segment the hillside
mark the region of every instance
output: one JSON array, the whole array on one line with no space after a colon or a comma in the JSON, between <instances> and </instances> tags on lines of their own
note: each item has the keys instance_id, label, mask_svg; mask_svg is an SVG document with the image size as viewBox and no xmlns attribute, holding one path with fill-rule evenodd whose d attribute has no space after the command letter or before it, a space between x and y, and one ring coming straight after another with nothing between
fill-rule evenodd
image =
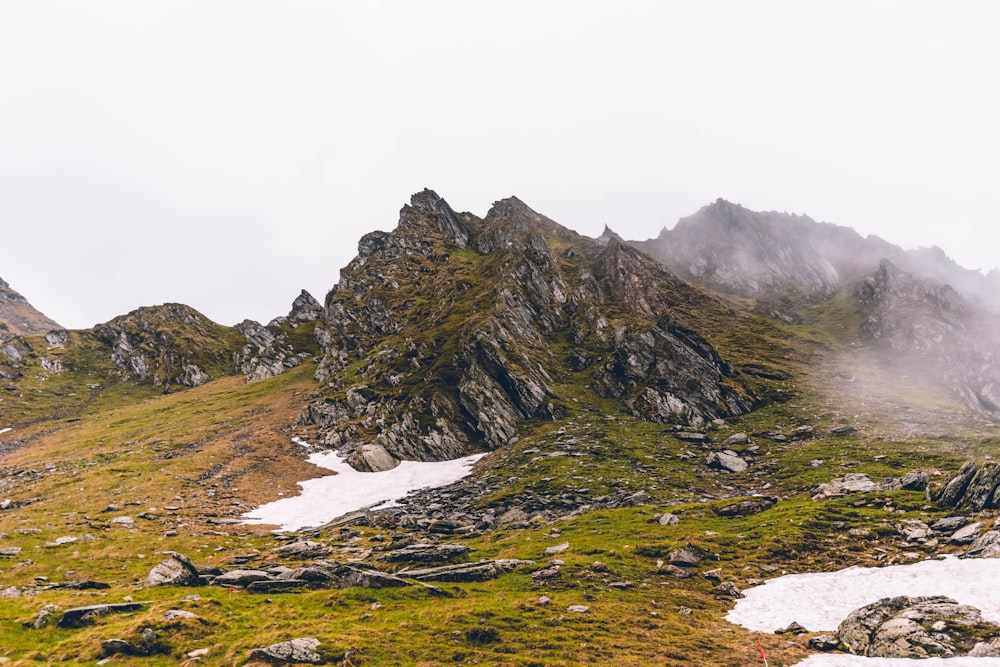
<instances>
[{"instance_id":1,"label":"hillside","mask_svg":"<svg viewBox=\"0 0 1000 667\"><path fill-rule=\"evenodd\" d=\"M700 273L659 261L608 231L597 240L580 236L514 198L500 200L483 216L456 211L429 189L405 204L393 231L369 233L322 304L303 291L285 317L224 328L181 303L141 308L88 330L8 334L0 354L0 625L8 664L275 664L263 647L298 640L277 650L315 664L758 665L760 641L772 665L791 665L808 654L815 635L756 633L723 620L743 591L779 574L900 563L969 549L955 531L996 519L991 489L978 501L994 469L962 467L996 453L995 316L974 296L906 263L881 241L886 257L854 251L855 268L839 263L814 240L850 232L716 202L686 224L688 266L714 266ZM331 484L323 501L338 493L337 480L305 458L334 448L357 470L401 472L470 454L482 455L464 480L419 492L390 507L364 508L291 533L243 521L245 513L266 503L314 491L298 482ZM774 251L765 257L747 245L753 239ZM725 210L729 227L712 227Z\"/></svg>"},{"instance_id":2,"label":"hillside","mask_svg":"<svg viewBox=\"0 0 1000 667\"><path fill-rule=\"evenodd\" d=\"M50 319L36 309L20 294L11 288L9 284L0 277L0 334L9 333L24 335L37 334L63 328L58 324Z\"/></svg>"}]
</instances>

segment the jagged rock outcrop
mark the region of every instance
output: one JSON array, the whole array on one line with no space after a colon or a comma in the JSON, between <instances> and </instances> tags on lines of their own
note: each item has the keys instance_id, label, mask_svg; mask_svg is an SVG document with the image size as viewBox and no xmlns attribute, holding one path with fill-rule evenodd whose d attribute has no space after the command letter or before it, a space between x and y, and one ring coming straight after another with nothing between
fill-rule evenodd
<instances>
[{"instance_id":1,"label":"jagged rock outcrop","mask_svg":"<svg viewBox=\"0 0 1000 667\"><path fill-rule=\"evenodd\" d=\"M33 307L24 296L12 289L7 282L0 278L0 332L5 330L12 334L25 335L43 334L51 330L63 329L60 325L43 314Z\"/></svg>"},{"instance_id":2,"label":"jagged rock outcrop","mask_svg":"<svg viewBox=\"0 0 1000 667\"><path fill-rule=\"evenodd\" d=\"M685 321L684 312L732 314L720 301L676 278L656 262L610 235L600 243L570 232L513 197L495 203L485 218L455 211L434 192L426 190L413 196L392 232L375 232L362 237L357 258L343 270L337 287L329 293L316 333L323 355L316 377L325 384L324 397L304 410L301 422L319 427L323 442L348 454L374 444L349 460L357 467L369 470L373 452L386 462L396 459L437 460L455 458L473 449L496 449L509 443L525 420L559 418L565 411L554 388L559 374L585 371L600 395L621 400L634 415L651 421L692 424L749 411L757 400L735 377L735 370Z\"/></svg>"},{"instance_id":3,"label":"jagged rock outcrop","mask_svg":"<svg viewBox=\"0 0 1000 667\"><path fill-rule=\"evenodd\" d=\"M842 646L852 654L871 657L896 658L926 658L935 656L950 657L966 655L985 638L1000 634L1000 626L984 621L979 610L942 596L912 598L902 596L893 598L885 598L853 612L839 625L838 636Z\"/></svg>"},{"instance_id":4,"label":"jagged rock outcrop","mask_svg":"<svg viewBox=\"0 0 1000 667\"><path fill-rule=\"evenodd\" d=\"M222 375L231 372L231 347L236 342L229 330L211 321L193 309L182 304L166 304L161 306L144 307L95 327L91 332L92 337L111 349L110 357L122 380L135 380L156 386L176 384L191 387L203 384L212 378L209 371L213 369L224 369Z\"/></svg>"},{"instance_id":5,"label":"jagged rock outcrop","mask_svg":"<svg viewBox=\"0 0 1000 667\"><path fill-rule=\"evenodd\" d=\"M245 375L248 382L260 380L275 376L313 357L316 350L312 339L314 326L322 313L322 306L308 291L303 290L294 301L288 315L274 319L265 326L253 320L245 320L234 326L235 330L246 338L246 343L235 357L235 364L239 371Z\"/></svg>"},{"instance_id":6,"label":"jagged rock outcrop","mask_svg":"<svg viewBox=\"0 0 1000 667\"><path fill-rule=\"evenodd\" d=\"M928 497L940 506L975 511L1000 508L1000 464L991 460L980 465L971 460L963 465L959 471L932 491L928 489Z\"/></svg>"}]
</instances>

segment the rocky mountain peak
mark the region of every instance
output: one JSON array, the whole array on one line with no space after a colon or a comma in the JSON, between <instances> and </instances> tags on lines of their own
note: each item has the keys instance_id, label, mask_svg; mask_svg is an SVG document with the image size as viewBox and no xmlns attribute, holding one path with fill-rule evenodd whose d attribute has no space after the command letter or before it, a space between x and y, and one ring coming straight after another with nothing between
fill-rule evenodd
<instances>
[{"instance_id":1,"label":"rocky mountain peak","mask_svg":"<svg viewBox=\"0 0 1000 667\"><path fill-rule=\"evenodd\" d=\"M471 233L465 224L453 210L448 203L435 192L429 189L412 195L409 206L415 216L405 207L401 213L400 220L401 225L411 221L430 220L435 224L438 230L451 240L453 244L460 248L464 248L469 245Z\"/></svg>"},{"instance_id":2,"label":"rocky mountain peak","mask_svg":"<svg viewBox=\"0 0 1000 667\"><path fill-rule=\"evenodd\" d=\"M666 311L674 304L696 302L695 291L646 256L616 240L604 246L564 228L513 197L497 201L482 220L469 213L457 214L434 192L424 191L402 210L396 230L363 239L360 255L342 271L340 285L327 295L325 312L316 332L324 353L317 377L325 383L324 398L307 408L302 421L319 427L324 442L351 455L351 463L361 469L380 468L393 459L451 459L475 449L496 449L507 444L526 420L558 418L564 411L555 378L585 370L598 394L620 400L643 419L691 424L748 410L755 399L725 377L730 370L703 338L676 323ZM557 350L564 339L571 339L577 352L569 359ZM719 307L715 301L704 299L705 308Z\"/></svg>"},{"instance_id":3,"label":"rocky mountain peak","mask_svg":"<svg viewBox=\"0 0 1000 667\"><path fill-rule=\"evenodd\" d=\"M42 334L48 331L62 328L59 324L47 317L32 306L25 297L10 287L7 282L0 278L0 325L4 325L7 330L15 334L24 335Z\"/></svg>"},{"instance_id":4,"label":"rocky mountain peak","mask_svg":"<svg viewBox=\"0 0 1000 667\"><path fill-rule=\"evenodd\" d=\"M605 223L604 229L601 235L594 240L601 245L606 245L612 241L616 241L620 243L624 243L624 239L616 233Z\"/></svg>"}]
</instances>

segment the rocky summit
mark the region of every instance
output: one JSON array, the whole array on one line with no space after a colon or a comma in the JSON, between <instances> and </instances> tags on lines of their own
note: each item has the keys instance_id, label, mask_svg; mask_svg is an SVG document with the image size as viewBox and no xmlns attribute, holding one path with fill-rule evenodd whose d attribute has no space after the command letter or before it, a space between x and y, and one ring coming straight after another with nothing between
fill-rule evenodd
<instances>
[{"instance_id":1,"label":"rocky summit","mask_svg":"<svg viewBox=\"0 0 1000 667\"><path fill-rule=\"evenodd\" d=\"M403 206L393 229L361 237L357 255L324 298L291 293L288 313L224 327L184 304L147 305L86 330L63 330L0 280L0 633L0 663L438 665L710 665L795 664L817 651L917 657L1000 655L1000 620L955 592L942 597L875 596L821 629L792 624L763 633L725 620L747 591L784 574L934 562L978 567L1000 556L1000 472L995 461L1000 401L997 275L964 270L936 248L913 251L802 215L752 211L720 198L650 241L627 241L608 227L596 240L570 230L510 196L481 214L456 211L437 193L424 189Z\"/></svg>"}]
</instances>

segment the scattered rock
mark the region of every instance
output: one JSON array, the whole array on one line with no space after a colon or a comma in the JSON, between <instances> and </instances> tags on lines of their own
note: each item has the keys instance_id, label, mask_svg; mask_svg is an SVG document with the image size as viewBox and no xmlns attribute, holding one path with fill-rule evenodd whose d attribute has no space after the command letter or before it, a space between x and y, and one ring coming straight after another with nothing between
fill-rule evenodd
<instances>
[{"instance_id":1,"label":"scattered rock","mask_svg":"<svg viewBox=\"0 0 1000 667\"><path fill-rule=\"evenodd\" d=\"M727 450L720 452L713 452L709 454L706 460L708 467L734 473L744 472L748 466L747 462L731 450Z\"/></svg>"},{"instance_id":2,"label":"scattered rock","mask_svg":"<svg viewBox=\"0 0 1000 667\"><path fill-rule=\"evenodd\" d=\"M844 495L852 493L866 493L874 490L875 486L874 482L866 474L860 473L852 473L843 477L837 478L828 483L820 484L813 491L812 498L816 500Z\"/></svg>"},{"instance_id":3,"label":"scattered rock","mask_svg":"<svg viewBox=\"0 0 1000 667\"><path fill-rule=\"evenodd\" d=\"M6 547L0 548L0 557L13 557L17 556L22 552L22 548L17 546Z\"/></svg>"},{"instance_id":4,"label":"scattered rock","mask_svg":"<svg viewBox=\"0 0 1000 667\"><path fill-rule=\"evenodd\" d=\"M572 613L585 614L590 613L590 609L588 606L577 604L573 604L575 605L570 605L566 608L568 612Z\"/></svg>"},{"instance_id":5,"label":"scattered rock","mask_svg":"<svg viewBox=\"0 0 1000 667\"><path fill-rule=\"evenodd\" d=\"M759 513L767 510L773 507L777 501L777 498L765 497L760 497L743 501L717 509L716 513L721 516L731 517L738 516L747 516Z\"/></svg>"},{"instance_id":6,"label":"scattered rock","mask_svg":"<svg viewBox=\"0 0 1000 667\"><path fill-rule=\"evenodd\" d=\"M67 609L63 614L58 624L60 628L75 628L87 625L100 616L121 613L127 613L141 610L145 603L139 602L128 602L130 603L106 604L94 605Z\"/></svg>"},{"instance_id":7,"label":"scattered rock","mask_svg":"<svg viewBox=\"0 0 1000 667\"><path fill-rule=\"evenodd\" d=\"M156 565L147 576L146 585L194 586L199 584L201 580L198 570L187 557L177 552L166 552L170 557Z\"/></svg>"},{"instance_id":8,"label":"scattered rock","mask_svg":"<svg viewBox=\"0 0 1000 667\"><path fill-rule=\"evenodd\" d=\"M975 522L962 527L950 536L949 541L953 544L957 544L961 545L970 544L979 536L982 529L982 523Z\"/></svg>"},{"instance_id":9,"label":"scattered rock","mask_svg":"<svg viewBox=\"0 0 1000 667\"><path fill-rule=\"evenodd\" d=\"M838 425L830 428L828 432L832 435L837 436L844 436L851 435L857 433L857 429L855 427L848 425Z\"/></svg>"},{"instance_id":10,"label":"scattered rock","mask_svg":"<svg viewBox=\"0 0 1000 667\"><path fill-rule=\"evenodd\" d=\"M418 543L387 552L379 558L387 562L426 563L438 563L450 561L460 557L470 550L466 545L455 543L440 543L434 544Z\"/></svg>"},{"instance_id":11,"label":"scattered rock","mask_svg":"<svg viewBox=\"0 0 1000 667\"><path fill-rule=\"evenodd\" d=\"M727 438L724 444L728 446L739 446L749 444L750 440L747 433L743 432L739 432Z\"/></svg>"},{"instance_id":12,"label":"scattered rock","mask_svg":"<svg viewBox=\"0 0 1000 667\"><path fill-rule=\"evenodd\" d=\"M808 646L813 649L818 651L825 652L836 650L840 647L840 640L836 635L826 634L820 634L812 637L808 640Z\"/></svg>"},{"instance_id":13,"label":"scattered rock","mask_svg":"<svg viewBox=\"0 0 1000 667\"><path fill-rule=\"evenodd\" d=\"M544 555L554 555L562 552L568 549L570 545L566 542L561 544L546 548L544 551Z\"/></svg>"},{"instance_id":14,"label":"scattered rock","mask_svg":"<svg viewBox=\"0 0 1000 667\"><path fill-rule=\"evenodd\" d=\"M815 433L815 428L810 425L803 425L794 429L789 433L788 438L793 441L808 439L814 437Z\"/></svg>"},{"instance_id":15,"label":"scattered rock","mask_svg":"<svg viewBox=\"0 0 1000 667\"><path fill-rule=\"evenodd\" d=\"M164 620L169 621L180 619L202 620L199 616L190 611L174 609L172 609L165 612L163 616Z\"/></svg>"},{"instance_id":16,"label":"scattered rock","mask_svg":"<svg viewBox=\"0 0 1000 667\"><path fill-rule=\"evenodd\" d=\"M250 661L256 660L274 664L321 664L325 661L322 656L317 650L322 643L316 638L298 638L289 641L277 643L267 647L253 650L250 655Z\"/></svg>"},{"instance_id":17,"label":"scattered rock","mask_svg":"<svg viewBox=\"0 0 1000 667\"><path fill-rule=\"evenodd\" d=\"M459 582L484 581L494 579L505 573L524 566L534 565L534 561L510 559L481 561L477 563L467 563L404 571L399 575L420 581Z\"/></svg>"},{"instance_id":18,"label":"scattered rock","mask_svg":"<svg viewBox=\"0 0 1000 667\"><path fill-rule=\"evenodd\" d=\"M694 567L698 565L703 557L703 552L689 543L685 546L671 551L668 556L668 560L671 565L682 567Z\"/></svg>"},{"instance_id":19,"label":"scattered rock","mask_svg":"<svg viewBox=\"0 0 1000 667\"><path fill-rule=\"evenodd\" d=\"M322 558L332 553L332 549L321 543L305 540L298 540L273 549L272 553L279 556L302 559Z\"/></svg>"},{"instance_id":20,"label":"scattered rock","mask_svg":"<svg viewBox=\"0 0 1000 667\"><path fill-rule=\"evenodd\" d=\"M51 604L47 604L41 608L35 620L29 623L26 622L25 625L33 629L40 629L47 626L51 622L54 615L62 611L62 606Z\"/></svg>"},{"instance_id":21,"label":"scattered rock","mask_svg":"<svg viewBox=\"0 0 1000 667\"><path fill-rule=\"evenodd\" d=\"M659 525L664 526L678 525L680 519L675 515L671 513L665 513L659 516L658 521Z\"/></svg>"}]
</instances>

